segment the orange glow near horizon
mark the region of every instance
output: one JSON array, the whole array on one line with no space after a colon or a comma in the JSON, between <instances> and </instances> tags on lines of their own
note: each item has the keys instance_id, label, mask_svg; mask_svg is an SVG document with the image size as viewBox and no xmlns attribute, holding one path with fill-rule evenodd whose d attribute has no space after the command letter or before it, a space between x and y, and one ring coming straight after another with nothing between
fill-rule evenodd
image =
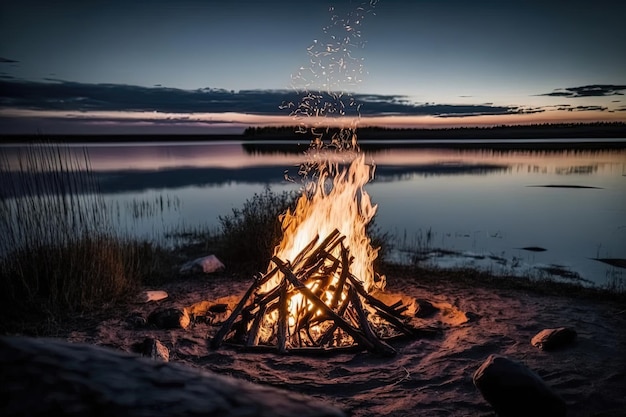
<instances>
[{"instance_id":1,"label":"orange glow near horizon","mask_svg":"<svg viewBox=\"0 0 626 417\"><path fill-rule=\"evenodd\" d=\"M38 118L70 123L83 124L92 127L94 135L98 133L97 126L119 126L122 134L124 126L154 126L161 125L171 127L176 126L206 128L209 134L212 127L226 126L236 128L272 126L286 126L295 124L293 118L288 115L262 115L239 113L172 113L150 112L106 111L80 112L76 111L6 109L0 109L0 118L32 119L35 124ZM528 114L519 114L460 116L442 117L438 116L392 115L363 116L358 119L358 127L374 126L393 128L444 128L531 124L556 123L617 122L626 122L626 112L586 111L577 112L558 110L552 110L543 112ZM339 127L349 126L355 122L354 118L313 118L309 119L311 125L322 123L326 126Z\"/></svg>"}]
</instances>

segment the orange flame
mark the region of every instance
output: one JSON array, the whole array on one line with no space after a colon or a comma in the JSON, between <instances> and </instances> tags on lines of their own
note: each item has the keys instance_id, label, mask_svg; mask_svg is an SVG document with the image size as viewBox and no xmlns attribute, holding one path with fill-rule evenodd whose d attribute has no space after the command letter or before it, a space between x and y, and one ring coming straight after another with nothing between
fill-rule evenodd
<instances>
[{"instance_id":1,"label":"orange flame","mask_svg":"<svg viewBox=\"0 0 626 417\"><path fill-rule=\"evenodd\" d=\"M366 164L364 154L357 154L348 168L340 169L338 163L323 164L316 182L303 192L294 211L289 211L281 217L283 235L282 240L275 249L274 255L285 261L291 261L318 235L318 244L336 228L345 238L345 243L354 259L349 271L361 281L367 291L384 288L384 278L375 281L373 264L378 255L379 248L373 248L366 232L366 227L375 215L377 206L372 204L369 195L363 188L373 175L373 167ZM279 273L275 278L267 282L261 290L263 292L273 288L279 284L282 278ZM332 255L340 259L340 248L338 245Z\"/></svg>"}]
</instances>

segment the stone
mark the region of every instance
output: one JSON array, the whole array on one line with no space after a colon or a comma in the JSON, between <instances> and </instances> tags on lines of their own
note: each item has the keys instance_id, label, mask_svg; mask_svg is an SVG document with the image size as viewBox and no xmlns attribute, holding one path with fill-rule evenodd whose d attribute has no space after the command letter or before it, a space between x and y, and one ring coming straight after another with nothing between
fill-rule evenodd
<instances>
[{"instance_id":1,"label":"stone","mask_svg":"<svg viewBox=\"0 0 626 417\"><path fill-rule=\"evenodd\" d=\"M482 318L482 315L476 313L470 312L465 312L465 314L468 323L476 322Z\"/></svg>"},{"instance_id":2,"label":"stone","mask_svg":"<svg viewBox=\"0 0 626 417\"><path fill-rule=\"evenodd\" d=\"M432 316L439 311L432 303L426 300L422 299L416 299L415 302L416 302L417 310L414 317L421 318L427 318Z\"/></svg>"},{"instance_id":3,"label":"stone","mask_svg":"<svg viewBox=\"0 0 626 417\"><path fill-rule=\"evenodd\" d=\"M231 312L227 303L216 303L208 301L200 301L187 308L190 318L195 322L202 322L214 325L219 324L228 318Z\"/></svg>"},{"instance_id":4,"label":"stone","mask_svg":"<svg viewBox=\"0 0 626 417\"><path fill-rule=\"evenodd\" d=\"M183 273L202 272L207 274L223 270L225 267L223 263L214 255L210 255L196 259L186 263L180 268L180 272Z\"/></svg>"},{"instance_id":5,"label":"stone","mask_svg":"<svg viewBox=\"0 0 626 417\"><path fill-rule=\"evenodd\" d=\"M155 360L159 360L165 362L169 362L169 349L158 340L154 338L148 337L142 342L133 345L133 351L140 354L145 357L148 357Z\"/></svg>"},{"instance_id":6,"label":"stone","mask_svg":"<svg viewBox=\"0 0 626 417\"><path fill-rule=\"evenodd\" d=\"M190 318L187 309L169 308L159 309L152 312L148 317L147 323L161 329L174 329L181 328L186 329L190 323Z\"/></svg>"},{"instance_id":7,"label":"stone","mask_svg":"<svg viewBox=\"0 0 626 417\"><path fill-rule=\"evenodd\" d=\"M141 298L141 302L146 303L154 301L159 301L167 298L168 296L167 292L160 290L148 290L143 292L142 293Z\"/></svg>"},{"instance_id":8,"label":"stone","mask_svg":"<svg viewBox=\"0 0 626 417\"><path fill-rule=\"evenodd\" d=\"M214 373L177 364L148 360L138 355L101 347L58 340L21 337L0 337L0 406L3 416L114 416L136 417L213 416L229 417L242 416L271 417L346 417L344 412L315 398Z\"/></svg>"},{"instance_id":9,"label":"stone","mask_svg":"<svg viewBox=\"0 0 626 417\"><path fill-rule=\"evenodd\" d=\"M147 322L146 320L140 312L133 312L135 313L131 313L126 319L126 322L132 326L132 327L139 328L146 326Z\"/></svg>"},{"instance_id":10,"label":"stone","mask_svg":"<svg viewBox=\"0 0 626 417\"><path fill-rule=\"evenodd\" d=\"M499 417L561 417L566 415L566 406L563 400L543 381L541 377L523 364L499 355L490 355L474 374L473 379L474 384L478 389L486 401L490 403Z\"/></svg>"},{"instance_id":11,"label":"stone","mask_svg":"<svg viewBox=\"0 0 626 417\"><path fill-rule=\"evenodd\" d=\"M577 333L574 329L565 327L559 327L561 328L547 329L542 330L531 339L531 344L539 349L547 351L560 349L571 345L576 339Z\"/></svg>"}]
</instances>

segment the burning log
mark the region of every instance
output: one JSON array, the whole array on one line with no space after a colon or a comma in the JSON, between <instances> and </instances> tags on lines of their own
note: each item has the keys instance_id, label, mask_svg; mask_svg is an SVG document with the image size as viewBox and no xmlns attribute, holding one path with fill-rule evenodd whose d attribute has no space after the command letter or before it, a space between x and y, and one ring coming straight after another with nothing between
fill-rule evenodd
<instances>
[{"instance_id":1,"label":"burning log","mask_svg":"<svg viewBox=\"0 0 626 417\"><path fill-rule=\"evenodd\" d=\"M388 338L403 336L415 337L430 332L413 328L409 323L410 318L401 314L409 308L400 301L389 306L369 293L361 281L350 272L351 257L348 248L343 245L344 237L336 229L316 246L317 236L296 255L291 263L274 256L268 273L256 279L210 342L211 348L218 348L224 342L255 351L273 350L282 353L319 353L352 349L365 350L387 356L396 355L396 350L383 340L383 333ZM277 282L273 287L262 289L270 282Z\"/></svg>"}]
</instances>

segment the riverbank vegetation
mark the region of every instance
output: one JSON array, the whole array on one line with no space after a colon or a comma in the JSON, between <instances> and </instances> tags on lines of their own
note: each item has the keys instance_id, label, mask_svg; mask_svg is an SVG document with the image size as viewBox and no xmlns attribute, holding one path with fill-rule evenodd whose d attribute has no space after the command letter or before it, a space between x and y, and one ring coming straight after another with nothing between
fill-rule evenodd
<instances>
[{"instance_id":1,"label":"riverbank vegetation","mask_svg":"<svg viewBox=\"0 0 626 417\"><path fill-rule=\"evenodd\" d=\"M70 148L55 146L33 146L10 161L5 157L0 160L0 180L5 188L0 199L0 309L4 322L28 316L54 316L63 312L75 313L100 307L124 299L141 285L158 279L166 272L167 266L162 250L150 242L134 240L113 228L111 222L111 212L102 199L92 175L87 153L74 153Z\"/></svg>"}]
</instances>

